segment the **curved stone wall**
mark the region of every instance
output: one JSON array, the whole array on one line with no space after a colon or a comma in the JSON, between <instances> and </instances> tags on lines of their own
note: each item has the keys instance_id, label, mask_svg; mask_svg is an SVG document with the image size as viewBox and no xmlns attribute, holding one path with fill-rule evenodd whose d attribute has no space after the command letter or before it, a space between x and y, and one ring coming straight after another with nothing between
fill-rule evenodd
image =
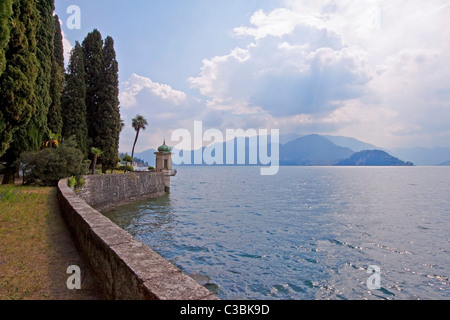
<instances>
[{"instance_id":1,"label":"curved stone wall","mask_svg":"<svg viewBox=\"0 0 450 320\"><path fill-rule=\"evenodd\" d=\"M145 245L137 241L129 234L93 208L77 195L67 184L67 178L58 183L58 197L63 215L69 227L82 254L91 266L97 277L106 297L115 300L217 300L217 297L158 254ZM110 191L110 176L87 177L87 185L93 185L91 178L95 179L97 186L95 190L97 196ZM121 194L115 194L114 199L122 198ZM121 175L123 180L130 179L125 175ZM151 191L146 197L152 196ZM122 179L116 176L117 181ZM98 184L98 180L104 180Z\"/></svg>"},{"instance_id":2,"label":"curved stone wall","mask_svg":"<svg viewBox=\"0 0 450 320\"><path fill-rule=\"evenodd\" d=\"M104 175L96 175L86 177L86 183L80 191L76 193L91 206L100 211L108 208L133 202L161 196L165 194L164 173L135 172L137 173Z\"/></svg>"}]
</instances>

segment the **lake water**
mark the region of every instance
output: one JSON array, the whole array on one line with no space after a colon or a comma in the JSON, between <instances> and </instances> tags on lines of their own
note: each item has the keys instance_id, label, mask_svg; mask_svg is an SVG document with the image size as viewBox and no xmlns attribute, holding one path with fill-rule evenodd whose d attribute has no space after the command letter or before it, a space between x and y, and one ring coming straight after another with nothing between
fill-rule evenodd
<instances>
[{"instance_id":1,"label":"lake water","mask_svg":"<svg viewBox=\"0 0 450 320\"><path fill-rule=\"evenodd\" d=\"M277 176L261 176L257 167L180 167L177 176L172 179L171 194L154 200L136 203L107 211L105 215L212 291L222 299L252 300L371 299L450 299L450 167L377 167L373 168L301 167L282 167ZM369 266L379 266L381 288L369 290L366 280L373 275L367 273Z\"/></svg>"}]
</instances>

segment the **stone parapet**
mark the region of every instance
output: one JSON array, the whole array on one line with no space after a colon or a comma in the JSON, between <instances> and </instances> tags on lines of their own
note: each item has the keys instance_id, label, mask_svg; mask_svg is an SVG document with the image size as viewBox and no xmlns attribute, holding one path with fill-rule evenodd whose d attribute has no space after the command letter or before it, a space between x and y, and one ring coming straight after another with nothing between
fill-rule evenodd
<instances>
[{"instance_id":1,"label":"stone parapet","mask_svg":"<svg viewBox=\"0 0 450 320\"><path fill-rule=\"evenodd\" d=\"M81 253L93 269L107 299L116 300L219 300L216 296L144 244L137 241L128 233L116 225L110 220L92 207L75 193L67 184L67 178L58 183L58 197L63 215ZM110 176L87 177L87 185L90 190L90 200L95 204L103 206L105 202L96 200L99 195L91 196L94 190L99 194L116 190L110 183L115 184L123 191L128 182L121 181L115 177L109 181ZM113 197L109 196L111 204L115 204L114 198L119 202L121 198L128 198L115 193ZM158 195L159 185L154 190Z\"/></svg>"},{"instance_id":2,"label":"stone parapet","mask_svg":"<svg viewBox=\"0 0 450 320\"><path fill-rule=\"evenodd\" d=\"M91 206L100 211L116 206L157 197L164 195L166 193L164 181L165 178L163 173L135 172L135 173L89 176L85 177L86 183L81 190L76 193Z\"/></svg>"}]
</instances>

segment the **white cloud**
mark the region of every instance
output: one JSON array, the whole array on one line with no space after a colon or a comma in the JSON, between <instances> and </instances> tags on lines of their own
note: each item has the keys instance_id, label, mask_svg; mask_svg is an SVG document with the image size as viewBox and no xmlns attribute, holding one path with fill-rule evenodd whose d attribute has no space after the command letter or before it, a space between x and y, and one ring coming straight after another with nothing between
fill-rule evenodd
<instances>
[{"instance_id":1,"label":"white cloud","mask_svg":"<svg viewBox=\"0 0 450 320\"><path fill-rule=\"evenodd\" d=\"M66 65L68 65L69 64L71 51L73 50L73 47L69 40L68 40L66 35L62 29L61 30L63 41L64 60ZM62 22L63 21L59 20L59 23L62 24Z\"/></svg>"},{"instance_id":2,"label":"white cloud","mask_svg":"<svg viewBox=\"0 0 450 320\"><path fill-rule=\"evenodd\" d=\"M293 31L297 25L302 16L286 8L279 8L267 14L260 10L253 14L249 22L255 27L238 27L233 30L235 36L253 36L257 40L270 36L275 36L280 37Z\"/></svg>"},{"instance_id":3,"label":"white cloud","mask_svg":"<svg viewBox=\"0 0 450 320\"><path fill-rule=\"evenodd\" d=\"M249 40L247 45L231 50L228 54L205 59L199 75L189 79L193 88L197 88L208 100L207 106L211 109L225 111L238 115L247 115L246 120L268 125L276 123L288 130L312 129L334 133L342 133L368 139L372 143L387 146L429 144L433 133L443 141L443 135L450 140L448 125L444 119L450 118L450 92L448 85L450 70L450 42L446 39L450 31L450 3L446 0L423 1L419 0L368 0L364 1L346 0L287 0L285 7L266 12L259 10L252 15L247 26L241 26L233 29L233 37Z\"/></svg>"},{"instance_id":4,"label":"white cloud","mask_svg":"<svg viewBox=\"0 0 450 320\"><path fill-rule=\"evenodd\" d=\"M246 114L268 112L275 116L281 116L321 112L337 108L335 101L351 99L361 94L361 88L369 79L365 65L364 55L357 51L352 51L344 47L335 35L308 28L296 32L292 31L290 40L271 36L249 44L246 48L236 48L229 54L204 60L200 75L189 80L193 87L199 89L202 94L210 98L208 106L220 110L229 110L236 114Z\"/></svg>"},{"instance_id":5,"label":"white cloud","mask_svg":"<svg viewBox=\"0 0 450 320\"><path fill-rule=\"evenodd\" d=\"M141 133L136 152L159 147L165 138L169 144L172 131L181 128L190 128L193 124L195 120L199 120L211 118L211 114L199 99L189 96L184 92L173 89L170 85L153 82L150 78L142 76L136 74L132 74L129 79L121 84L120 92L121 110L122 118L125 122L125 127L121 135L120 148L121 152L130 152L135 136L135 132L131 126L131 120L138 114L146 118L149 124L149 129Z\"/></svg>"},{"instance_id":6,"label":"white cloud","mask_svg":"<svg viewBox=\"0 0 450 320\"><path fill-rule=\"evenodd\" d=\"M170 86L166 84L161 84L153 81L149 78L143 77L136 74L132 74L129 80L123 83L123 88L120 94L120 100L123 107L128 108L135 107L137 103L136 96L142 92L148 90L151 94L169 102L174 105L178 106L184 102L187 97L185 93L174 89Z\"/></svg>"}]
</instances>

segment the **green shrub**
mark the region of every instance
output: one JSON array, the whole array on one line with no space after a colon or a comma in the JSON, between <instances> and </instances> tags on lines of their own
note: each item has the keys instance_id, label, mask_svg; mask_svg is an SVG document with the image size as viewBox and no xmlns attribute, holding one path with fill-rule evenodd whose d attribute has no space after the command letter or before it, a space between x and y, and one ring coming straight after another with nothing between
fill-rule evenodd
<instances>
[{"instance_id":1,"label":"green shrub","mask_svg":"<svg viewBox=\"0 0 450 320\"><path fill-rule=\"evenodd\" d=\"M153 166L150 166L149 165L148 170L152 172L156 170L155 169Z\"/></svg>"},{"instance_id":2,"label":"green shrub","mask_svg":"<svg viewBox=\"0 0 450 320\"><path fill-rule=\"evenodd\" d=\"M127 155L123 158L123 161L127 163L131 163L133 162L133 158L131 156Z\"/></svg>"},{"instance_id":3,"label":"green shrub","mask_svg":"<svg viewBox=\"0 0 450 320\"><path fill-rule=\"evenodd\" d=\"M121 166L120 169L121 170L125 172L133 172L135 171L133 166L128 166L128 165L126 166Z\"/></svg>"},{"instance_id":4,"label":"green shrub","mask_svg":"<svg viewBox=\"0 0 450 320\"><path fill-rule=\"evenodd\" d=\"M55 186L61 179L73 176L76 177L80 177L84 175L90 163L84 160L84 155L76 146L76 142L74 138L70 138L64 142L57 148L46 148L37 152L27 152L23 154L20 159L20 165L23 172L25 184L35 184L51 186Z\"/></svg>"},{"instance_id":5,"label":"green shrub","mask_svg":"<svg viewBox=\"0 0 450 320\"><path fill-rule=\"evenodd\" d=\"M77 179L73 176L68 179L68 184L69 188L72 188L73 189L77 183Z\"/></svg>"},{"instance_id":6,"label":"green shrub","mask_svg":"<svg viewBox=\"0 0 450 320\"><path fill-rule=\"evenodd\" d=\"M83 177L78 177L77 180L76 187L75 185L76 189L80 189L83 188L86 183L86 182Z\"/></svg>"},{"instance_id":7,"label":"green shrub","mask_svg":"<svg viewBox=\"0 0 450 320\"><path fill-rule=\"evenodd\" d=\"M86 183L86 182L83 177L75 177L73 176L68 179L68 184L69 188L75 189L79 189L83 188Z\"/></svg>"}]
</instances>

